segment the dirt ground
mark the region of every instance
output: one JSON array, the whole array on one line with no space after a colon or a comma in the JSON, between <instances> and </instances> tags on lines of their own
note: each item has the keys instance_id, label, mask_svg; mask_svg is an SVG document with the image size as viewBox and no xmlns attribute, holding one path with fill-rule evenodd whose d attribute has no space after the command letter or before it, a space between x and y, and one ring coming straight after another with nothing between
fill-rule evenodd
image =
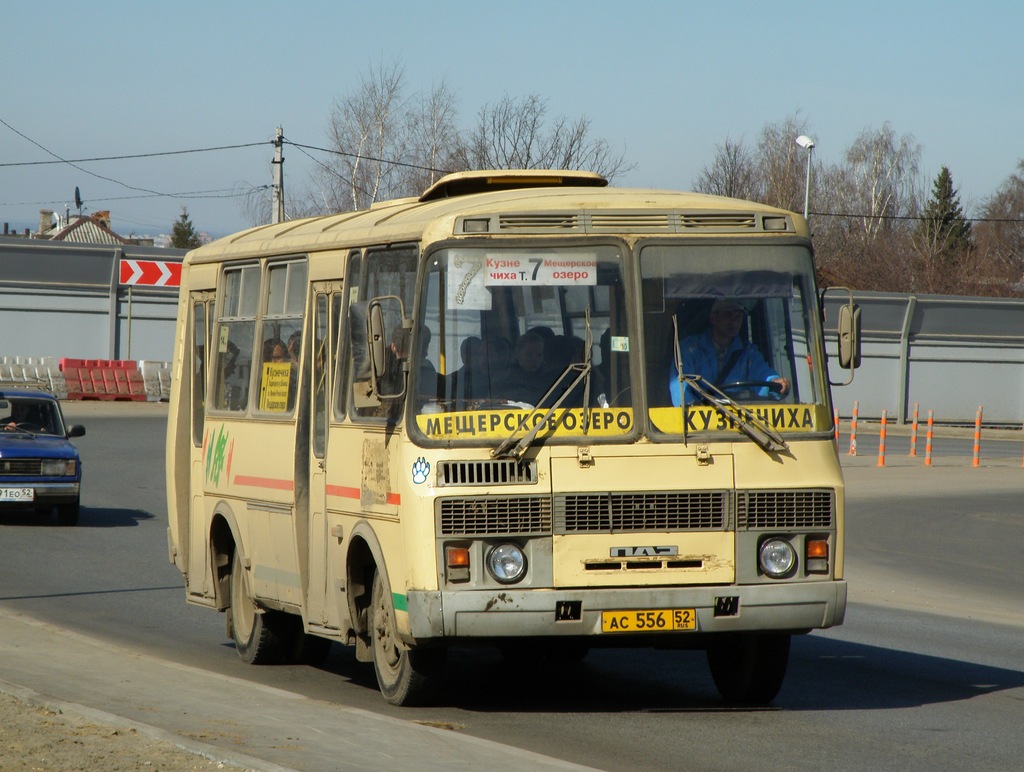
<instances>
[{"instance_id":1,"label":"dirt ground","mask_svg":"<svg viewBox=\"0 0 1024 772\"><path fill-rule=\"evenodd\" d=\"M173 772L201 770L238 770L242 768L215 761L177 747L173 743L148 737L134 729L105 726L72 714L60 712L40 705L35 705L8 694L0 693L0 768L7 772L101 770L105 772L126 772L138 770Z\"/></svg>"}]
</instances>

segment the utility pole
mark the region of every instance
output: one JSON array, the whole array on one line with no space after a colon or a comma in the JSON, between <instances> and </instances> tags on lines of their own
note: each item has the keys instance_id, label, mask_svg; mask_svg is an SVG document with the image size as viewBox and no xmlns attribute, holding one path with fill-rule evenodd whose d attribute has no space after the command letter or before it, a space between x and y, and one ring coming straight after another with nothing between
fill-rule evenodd
<instances>
[{"instance_id":1,"label":"utility pole","mask_svg":"<svg viewBox=\"0 0 1024 772\"><path fill-rule=\"evenodd\" d=\"M283 169L283 129L278 126L274 142L275 155L273 162L274 173L273 190L273 204L272 223L283 223L285 219Z\"/></svg>"}]
</instances>

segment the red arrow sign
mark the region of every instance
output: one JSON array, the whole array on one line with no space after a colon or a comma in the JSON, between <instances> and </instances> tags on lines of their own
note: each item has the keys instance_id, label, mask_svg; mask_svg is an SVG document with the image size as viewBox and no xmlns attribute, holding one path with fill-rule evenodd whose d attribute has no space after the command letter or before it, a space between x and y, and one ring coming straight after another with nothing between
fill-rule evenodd
<instances>
[{"instance_id":1,"label":"red arrow sign","mask_svg":"<svg viewBox=\"0 0 1024 772\"><path fill-rule=\"evenodd\" d=\"M127 259L121 259L119 265L119 281L121 285L172 287L180 286L181 263L173 262Z\"/></svg>"}]
</instances>

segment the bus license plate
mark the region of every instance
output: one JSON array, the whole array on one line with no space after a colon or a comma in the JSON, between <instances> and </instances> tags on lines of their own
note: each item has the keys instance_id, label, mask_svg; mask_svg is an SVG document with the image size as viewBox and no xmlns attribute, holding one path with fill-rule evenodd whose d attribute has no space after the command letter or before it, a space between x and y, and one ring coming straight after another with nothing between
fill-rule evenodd
<instances>
[{"instance_id":1,"label":"bus license plate","mask_svg":"<svg viewBox=\"0 0 1024 772\"><path fill-rule=\"evenodd\" d=\"M692 631L697 629L695 609L662 609L648 610L602 611L602 632L607 633L627 632Z\"/></svg>"},{"instance_id":2,"label":"bus license plate","mask_svg":"<svg viewBox=\"0 0 1024 772\"><path fill-rule=\"evenodd\" d=\"M30 502L34 501L34 488L0 488L0 502Z\"/></svg>"}]
</instances>

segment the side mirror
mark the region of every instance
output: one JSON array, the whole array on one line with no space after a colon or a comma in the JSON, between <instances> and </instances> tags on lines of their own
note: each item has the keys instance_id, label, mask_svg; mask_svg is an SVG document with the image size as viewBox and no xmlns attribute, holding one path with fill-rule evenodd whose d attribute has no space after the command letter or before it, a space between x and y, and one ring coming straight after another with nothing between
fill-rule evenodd
<instances>
[{"instance_id":1,"label":"side mirror","mask_svg":"<svg viewBox=\"0 0 1024 772\"><path fill-rule=\"evenodd\" d=\"M366 331L373 391L379 399L401 399L406 393L408 362L405 344L413 322L405 318L402 300L396 296L380 296L369 301Z\"/></svg>"},{"instance_id":2,"label":"side mirror","mask_svg":"<svg viewBox=\"0 0 1024 772\"><path fill-rule=\"evenodd\" d=\"M349 325L351 345L351 355L353 363L353 380L357 382L369 381L371 365L368 341L368 304L364 301L351 303L349 310Z\"/></svg>"},{"instance_id":3,"label":"side mirror","mask_svg":"<svg viewBox=\"0 0 1024 772\"><path fill-rule=\"evenodd\" d=\"M86 435L86 430L84 426L76 424L74 425L70 425L67 430L67 436L70 438L80 437Z\"/></svg>"},{"instance_id":4,"label":"side mirror","mask_svg":"<svg viewBox=\"0 0 1024 772\"><path fill-rule=\"evenodd\" d=\"M840 367L844 369L855 369L860 366L861 360L860 332L861 328L861 308L851 301L849 304L841 306L839 310L838 329L838 358Z\"/></svg>"},{"instance_id":5,"label":"side mirror","mask_svg":"<svg viewBox=\"0 0 1024 772\"><path fill-rule=\"evenodd\" d=\"M829 374L829 382L831 386L844 386L852 383L855 369L861 365L861 308L854 303L852 290L845 287L829 287L820 294L820 312L824 321L826 295L838 292L845 294L845 300L838 307L838 315L836 327L837 335L837 356L838 364L841 368L849 371L849 378L844 382L833 382Z\"/></svg>"}]
</instances>

